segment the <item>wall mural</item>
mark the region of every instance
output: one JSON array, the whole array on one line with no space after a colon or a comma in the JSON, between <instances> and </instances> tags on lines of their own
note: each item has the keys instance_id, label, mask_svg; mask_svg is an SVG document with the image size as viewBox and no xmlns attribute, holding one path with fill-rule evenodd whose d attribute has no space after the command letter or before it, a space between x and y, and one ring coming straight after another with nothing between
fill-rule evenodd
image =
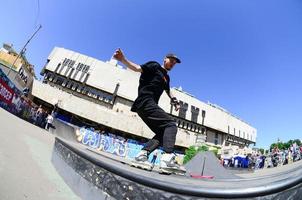
<instances>
[{"instance_id":1,"label":"wall mural","mask_svg":"<svg viewBox=\"0 0 302 200\"><path fill-rule=\"evenodd\" d=\"M77 141L83 144L99 151L102 151L117 155L118 156L123 157L127 159L134 159L134 158L139 152L143 147L144 144L132 139L126 139L120 136L117 136L113 134L109 133L102 132L102 133L98 132L93 129L79 128L81 129L76 130ZM160 157L159 155L155 161L155 165L159 165ZM153 152L149 157L149 158L150 163L153 157ZM161 156L162 150L159 150L160 154Z\"/></svg>"}]
</instances>

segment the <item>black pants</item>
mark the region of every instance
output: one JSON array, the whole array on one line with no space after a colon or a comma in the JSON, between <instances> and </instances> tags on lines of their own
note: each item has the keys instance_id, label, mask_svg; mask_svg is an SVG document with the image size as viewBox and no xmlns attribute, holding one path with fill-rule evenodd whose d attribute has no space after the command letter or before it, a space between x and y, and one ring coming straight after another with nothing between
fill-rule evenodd
<instances>
[{"instance_id":1,"label":"black pants","mask_svg":"<svg viewBox=\"0 0 302 200\"><path fill-rule=\"evenodd\" d=\"M176 123L173 118L169 115L155 103L148 103L148 104L137 110L137 113L146 124L155 134L155 135L152 139L148 141L143 149L144 150L148 151L150 153L156 149L159 145L162 145L163 147L164 152L168 153L172 153L173 152L176 139L177 129Z\"/></svg>"}]
</instances>

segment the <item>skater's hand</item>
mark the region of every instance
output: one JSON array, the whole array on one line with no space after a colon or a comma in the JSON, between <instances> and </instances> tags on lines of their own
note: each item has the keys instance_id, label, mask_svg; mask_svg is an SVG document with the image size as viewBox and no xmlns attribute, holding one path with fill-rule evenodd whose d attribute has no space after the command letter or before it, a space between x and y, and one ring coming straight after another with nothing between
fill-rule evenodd
<instances>
[{"instance_id":1,"label":"skater's hand","mask_svg":"<svg viewBox=\"0 0 302 200\"><path fill-rule=\"evenodd\" d=\"M176 97L172 97L174 98L171 98L171 103L174 107L175 111L178 111L180 108L180 104Z\"/></svg>"},{"instance_id":2,"label":"skater's hand","mask_svg":"<svg viewBox=\"0 0 302 200\"><path fill-rule=\"evenodd\" d=\"M174 107L175 111L178 111L180 108L180 104L175 104Z\"/></svg>"},{"instance_id":3,"label":"skater's hand","mask_svg":"<svg viewBox=\"0 0 302 200\"><path fill-rule=\"evenodd\" d=\"M121 49L119 47L115 52L113 56L115 59L121 62L126 59L125 58L125 57Z\"/></svg>"}]
</instances>

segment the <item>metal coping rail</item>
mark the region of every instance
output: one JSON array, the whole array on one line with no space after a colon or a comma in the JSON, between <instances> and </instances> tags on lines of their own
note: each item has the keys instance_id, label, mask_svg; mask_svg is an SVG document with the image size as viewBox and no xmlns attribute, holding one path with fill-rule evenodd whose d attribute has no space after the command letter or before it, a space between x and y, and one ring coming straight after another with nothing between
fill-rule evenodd
<instances>
[{"instance_id":1,"label":"metal coping rail","mask_svg":"<svg viewBox=\"0 0 302 200\"><path fill-rule=\"evenodd\" d=\"M281 192L285 190L296 186L302 183L302 176L297 176L294 178L288 178L280 183L280 182L267 185L261 185L254 187L244 188L234 188L230 189L226 188L195 188L191 185L179 184L174 182L172 185L170 182L155 179L151 177L138 176L128 171L113 164L107 163L90 155L82 150L57 137L55 141L60 143L81 157L100 167L117 175L143 185L157 189L162 190L173 193L191 196L201 197L218 198L247 198L263 196L269 195ZM301 171L301 175L302 173L302 169L298 169ZM251 181L255 181L258 179L254 179ZM226 184L230 184L229 180Z\"/></svg>"}]
</instances>

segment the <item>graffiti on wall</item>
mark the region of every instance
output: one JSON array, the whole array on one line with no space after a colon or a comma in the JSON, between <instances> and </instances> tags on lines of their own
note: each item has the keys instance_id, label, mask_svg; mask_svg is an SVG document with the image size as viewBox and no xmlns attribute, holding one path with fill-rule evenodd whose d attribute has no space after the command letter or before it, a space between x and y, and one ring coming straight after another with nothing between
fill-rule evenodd
<instances>
[{"instance_id":1,"label":"graffiti on wall","mask_svg":"<svg viewBox=\"0 0 302 200\"><path fill-rule=\"evenodd\" d=\"M113 134L102 132L103 133L98 132L93 129L92 129L81 128L76 131L76 134L78 142L97 150L106 152L130 159L134 159L134 158L139 152L143 147L143 144L138 142L138 141L131 139L126 139L120 136L117 136ZM158 156L155 162L156 165L160 164L159 163L160 157ZM149 157L149 161L151 161L153 157L153 152ZM160 153L163 150L159 150Z\"/></svg>"}]
</instances>

